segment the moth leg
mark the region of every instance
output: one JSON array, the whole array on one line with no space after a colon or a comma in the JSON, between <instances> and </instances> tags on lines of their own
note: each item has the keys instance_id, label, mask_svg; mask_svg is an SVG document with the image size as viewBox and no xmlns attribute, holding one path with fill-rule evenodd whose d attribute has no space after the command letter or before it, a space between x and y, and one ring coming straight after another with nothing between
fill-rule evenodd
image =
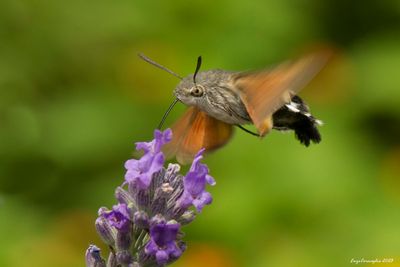
<instances>
[{"instance_id":1,"label":"moth leg","mask_svg":"<svg viewBox=\"0 0 400 267\"><path fill-rule=\"evenodd\" d=\"M261 136L257 133L251 131L247 129L240 125L235 125L238 127L242 130L254 136L260 137Z\"/></svg>"}]
</instances>

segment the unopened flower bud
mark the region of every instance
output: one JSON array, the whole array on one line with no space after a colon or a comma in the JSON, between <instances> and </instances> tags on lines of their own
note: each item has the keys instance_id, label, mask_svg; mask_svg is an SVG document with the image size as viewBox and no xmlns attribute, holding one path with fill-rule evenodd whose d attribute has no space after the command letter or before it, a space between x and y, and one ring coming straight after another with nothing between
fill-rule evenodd
<instances>
[{"instance_id":1,"label":"unopened flower bud","mask_svg":"<svg viewBox=\"0 0 400 267\"><path fill-rule=\"evenodd\" d=\"M179 166L181 165L177 164L169 163L165 174L165 179L172 180L171 178L175 177L178 173L179 172L181 167Z\"/></svg>"},{"instance_id":2,"label":"unopened flower bud","mask_svg":"<svg viewBox=\"0 0 400 267\"><path fill-rule=\"evenodd\" d=\"M135 206L135 201L128 192L121 187L117 187L115 191L115 196L119 203L124 204L125 204L134 210L138 210L137 209Z\"/></svg>"},{"instance_id":3,"label":"unopened flower bud","mask_svg":"<svg viewBox=\"0 0 400 267\"><path fill-rule=\"evenodd\" d=\"M116 253L116 257L118 264L125 265L123 266L130 264L132 261L132 257L128 250L121 250L123 251L119 251Z\"/></svg>"},{"instance_id":4,"label":"unopened flower bud","mask_svg":"<svg viewBox=\"0 0 400 267\"><path fill-rule=\"evenodd\" d=\"M114 246L117 232L115 228L111 226L107 220L103 217L99 217L96 219L95 226L97 231L102 240L109 246Z\"/></svg>"},{"instance_id":5,"label":"unopened flower bud","mask_svg":"<svg viewBox=\"0 0 400 267\"><path fill-rule=\"evenodd\" d=\"M99 207L98 214L100 216L101 216L106 213L110 211L109 209L105 207L101 207L100 209Z\"/></svg>"},{"instance_id":6,"label":"unopened flower bud","mask_svg":"<svg viewBox=\"0 0 400 267\"><path fill-rule=\"evenodd\" d=\"M90 245L86 252L85 259L86 257L86 266L89 267L106 267L106 265L104 259L102 259L100 254L100 250L97 246L93 245Z\"/></svg>"},{"instance_id":7,"label":"unopened flower bud","mask_svg":"<svg viewBox=\"0 0 400 267\"><path fill-rule=\"evenodd\" d=\"M117 267L118 265L117 258L116 260L116 256L112 251L109 255L107 262L107 267Z\"/></svg>"},{"instance_id":8,"label":"unopened flower bud","mask_svg":"<svg viewBox=\"0 0 400 267\"><path fill-rule=\"evenodd\" d=\"M116 246L117 250L128 250L130 247L132 243L132 238L130 234L131 233L123 232L118 232L117 235L116 242Z\"/></svg>"},{"instance_id":9,"label":"unopened flower bud","mask_svg":"<svg viewBox=\"0 0 400 267\"><path fill-rule=\"evenodd\" d=\"M155 215L155 216L151 218L150 223L150 225L160 224L164 223L165 225L166 221L165 218L160 214L159 214Z\"/></svg>"},{"instance_id":10,"label":"unopened flower bud","mask_svg":"<svg viewBox=\"0 0 400 267\"><path fill-rule=\"evenodd\" d=\"M181 225L185 225L188 224L194 220L196 216L194 211L190 210L188 210L184 212L178 220L178 221Z\"/></svg>"},{"instance_id":11,"label":"unopened flower bud","mask_svg":"<svg viewBox=\"0 0 400 267\"><path fill-rule=\"evenodd\" d=\"M134 215L134 224L138 227L144 229L148 229L149 227L149 219L147 213L143 211L136 211Z\"/></svg>"}]
</instances>

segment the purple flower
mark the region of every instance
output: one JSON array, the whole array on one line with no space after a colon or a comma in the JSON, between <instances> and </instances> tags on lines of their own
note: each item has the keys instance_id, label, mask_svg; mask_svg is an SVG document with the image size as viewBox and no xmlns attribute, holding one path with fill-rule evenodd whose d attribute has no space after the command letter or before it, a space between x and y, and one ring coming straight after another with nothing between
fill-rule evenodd
<instances>
[{"instance_id":1,"label":"purple flower","mask_svg":"<svg viewBox=\"0 0 400 267\"><path fill-rule=\"evenodd\" d=\"M165 159L161 149L164 144L170 142L172 137L172 132L169 128L166 131L162 132L158 130L155 131L154 136L155 139L150 142L140 142L136 143L136 150L143 150L145 154L140 160L132 159L126 161L125 166L127 170L125 175L125 179L127 183L132 183L140 189L147 189L151 182L153 174L157 173L162 169Z\"/></svg>"},{"instance_id":2,"label":"purple flower","mask_svg":"<svg viewBox=\"0 0 400 267\"><path fill-rule=\"evenodd\" d=\"M126 204L121 204L121 203L117 205L114 205L112 210L110 211L101 211L100 214L102 216L110 223L110 225L114 227L121 232L128 232L130 227L130 217L128 208Z\"/></svg>"},{"instance_id":3,"label":"purple flower","mask_svg":"<svg viewBox=\"0 0 400 267\"><path fill-rule=\"evenodd\" d=\"M171 141L172 139L172 133L171 129L166 129L163 133L159 130L155 130L154 135L155 139L150 142L137 142L136 145L136 150L142 150L146 153L150 152L154 154L160 152L163 145Z\"/></svg>"},{"instance_id":4,"label":"purple flower","mask_svg":"<svg viewBox=\"0 0 400 267\"><path fill-rule=\"evenodd\" d=\"M184 178L184 191L182 195L178 201L178 206L185 209L192 205L193 205L199 213L202 209L205 205L212 203L212 198L210 193L206 192L205 189L206 184L215 185L215 181L208 173L209 171L206 165L201 163L202 155L204 148L197 153L189 171Z\"/></svg>"},{"instance_id":5,"label":"purple flower","mask_svg":"<svg viewBox=\"0 0 400 267\"><path fill-rule=\"evenodd\" d=\"M180 226L178 223L165 223L165 221L161 221L150 228L150 240L147 244L145 248L145 253L156 257L156 260L159 265L164 265L169 261L178 258L182 253L181 249L177 246L176 241L177 236Z\"/></svg>"},{"instance_id":6,"label":"purple flower","mask_svg":"<svg viewBox=\"0 0 400 267\"><path fill-rule=\"evenodd\" d=\"M139 189L147 189L151 182L152 177L154 173L156 173L161 170L164 162L164 155L160 152L155 155L153 155L150 153L144 155L140 160L132 159L128 160L125 164L125 167L127 170L125 177L126 182L135 184Z\"/></svg>"}]
</instances>

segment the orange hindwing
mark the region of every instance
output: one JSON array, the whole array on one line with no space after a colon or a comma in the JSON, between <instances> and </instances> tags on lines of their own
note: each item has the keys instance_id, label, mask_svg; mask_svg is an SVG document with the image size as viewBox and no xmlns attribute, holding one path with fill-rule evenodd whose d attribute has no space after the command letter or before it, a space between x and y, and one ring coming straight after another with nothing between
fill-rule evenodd
<instances>
[{"instance_id":1,"label":"orange hindwing","mask_svg":"<svg viewBox=\"0 0 400 267\"><path fill-rule=\"evenodd\" d=\"M232 135L233 131L233 126L211 117L204 112L193 106L187 109L185 113L171 128L173 133L173 137L171 142L164 146L164 151L168 159L169 158L175 155L179 163L186 163L190 162L201 148L205 148L207 152L213 151L227 143Z\"/></svg>"}]
</instances>

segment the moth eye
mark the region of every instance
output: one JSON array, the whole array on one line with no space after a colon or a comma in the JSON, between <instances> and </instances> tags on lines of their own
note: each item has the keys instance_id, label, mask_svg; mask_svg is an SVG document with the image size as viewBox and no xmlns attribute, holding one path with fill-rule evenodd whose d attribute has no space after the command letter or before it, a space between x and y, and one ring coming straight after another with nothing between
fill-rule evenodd
<instances>
[{"instance_id":1,"label":"moth eye","mask_svg":"<svg viewBox=\"0 0 400 267\"><path fill-rule=\"evenodd\" d=\"M204 87L200 85L195 85L197 86L192 87L191 92L190 92L192 96L199 97L203 95L204 91Z\"/></svg>"}]
</instances>

